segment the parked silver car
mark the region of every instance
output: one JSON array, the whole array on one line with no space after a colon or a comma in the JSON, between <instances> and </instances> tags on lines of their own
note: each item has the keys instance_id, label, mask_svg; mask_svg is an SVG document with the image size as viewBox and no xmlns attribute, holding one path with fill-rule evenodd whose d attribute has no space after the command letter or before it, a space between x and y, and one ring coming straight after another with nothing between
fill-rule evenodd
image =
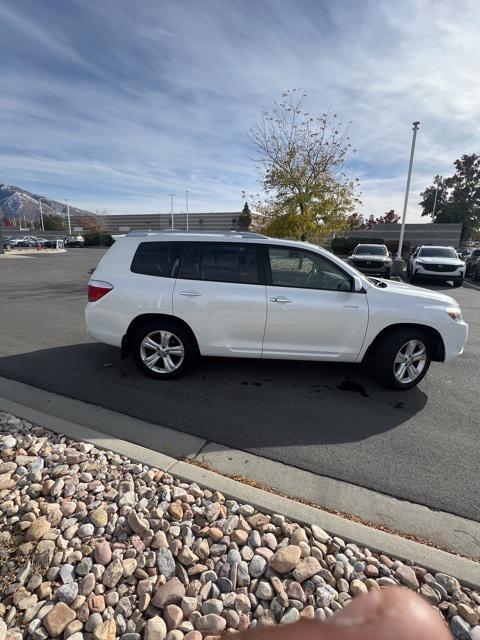
<instances>
[{"instance_id":1,"label":"parked silver car","mask_svg":"<svg viewBox=\"0 0 480 640\"><path fill-rule=\"evenodd\" d=\"M349 264L363 273L371 275L378 275L389 280L390 277L392 261L391 256L386 245L374 244L358 244L348 259Z\"/></svg>"}]
</instances>

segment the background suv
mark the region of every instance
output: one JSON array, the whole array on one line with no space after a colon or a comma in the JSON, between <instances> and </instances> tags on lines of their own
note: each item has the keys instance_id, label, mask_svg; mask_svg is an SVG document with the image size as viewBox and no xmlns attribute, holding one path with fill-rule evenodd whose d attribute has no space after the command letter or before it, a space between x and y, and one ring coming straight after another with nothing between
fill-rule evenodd
<instances>
[{"instance_id":1,"label":"background suv","mask_svg":"<svg viewBox=\"0 0 480 640\"><path fill-rule=\"evenodd\" d=\"M480 248L476 248L469 251L469 252L465 259L466 269L466 275L473 275L477 264L480 260Z\"/></svg>"},{"instance_id":2,"label":"background suv","mask_svg":"<svg viewBox=\"0 0 480 640\"><path fill-rule=\"evenodd\" d=\"M461 260L453 247L435 246L421 246L416 248L410 257L407 266L407 274L411 283L420 278L445 281L453 281L454 286L461 286L465 275L465 263Z\"/></svg>"},{"instance_id":3,"label":"background suv","mask_svg":"<svg viewBox=\"0 0 480 640\"><path fill-rule=\"evenodd\" d=\"M390 278L392 260L388 249L385 245L373 244L358 244L348 258L348 262L357 269L363 273L373 275L379 275L386 279Z\"/></svg>"},{"instance_id":4,"label":"background suv","mask_svg":"<svg viewBox=\"0 0 480 640\"><path fill-rule=\"evenodd\" d=\"M233 234L146 233L132 232L116 242L103 257L88 286L88 302L85 312L88 333L98 340L121 348L124 358L131 352L139 368L152 377L164 380L180 376L193 364L197 355L351 362L371 361L376 377L385 385L397 389L407 389L417 384L425 375L432 360L450 362L462 352L468 330L457 304L451 297L396 282L370 281L329 252L307 243L266 238L253 233Z\"/></svg>"}]
</instances>

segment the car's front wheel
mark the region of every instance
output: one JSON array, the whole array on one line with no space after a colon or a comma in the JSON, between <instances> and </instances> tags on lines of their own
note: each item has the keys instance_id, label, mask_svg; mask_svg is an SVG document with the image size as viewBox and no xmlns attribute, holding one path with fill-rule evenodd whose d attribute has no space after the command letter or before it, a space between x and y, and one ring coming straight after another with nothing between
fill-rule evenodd
<instances>
[{"instance_id":1,"label":"car's front wheel","mask_svg":"<svg viewBox=\"0 0 480 640\"><path fill-rule=\"evenodd\" d=\"M423 331L413 328L398 329L390 331L384 335L376 346L373 357L373 373L382 385L392 389L401 390L407 390L417 385L426 374L431 362L431 345L427 335Z\"/></svg>"},{"instance_id":2,"label":"car's front wheel","mask_svg":"<svg viewBox=\"0 0 480 640\"><path fill-rule=\"evenodd\" d=\"M133 338L132 347L134 359L139 369L151 377L161 380L167 380L180 377L185 374L195 361L196 351L195 341L189 331L174 321L166 319L156 321L140 326L136 331Z\"/></svg>"},{"instance_id":3,"label":"car's front wheel","mask_svg":"<svg viewBox=\"0 0 480 640\"><path fill-rule=\"evenodd\" d=\"M461 287L463 284L463 278L458 278L453 280L453 286L456 287Z\"/></svg>"}]
</instances>

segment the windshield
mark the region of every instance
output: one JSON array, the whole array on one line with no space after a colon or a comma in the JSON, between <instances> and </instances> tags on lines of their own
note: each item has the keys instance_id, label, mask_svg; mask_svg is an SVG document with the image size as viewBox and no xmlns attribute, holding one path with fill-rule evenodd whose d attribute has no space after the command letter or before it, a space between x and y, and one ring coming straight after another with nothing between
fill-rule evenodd
<instances>
[{"instance_id":1,"label":"windshield","mask_svg":"<svg viewBox=\"0 0 480 640\"><path fill-rule=\"evenodd\" d=\"M419 257L434 257L453 258L457 258L457 254L453 249L444 247L432 247L430 248L424 248L420 249L419 253Z\"/></svg>"},{"instance_id":2,"label":"windshield","mask_svg":"<svg viewBox=\"0 0 480 640\"><path fill-rule=\"evenodd\" d=\"M357 246L354 252L354 255L375 255L382 256L387 255L387 249L383 246L379 245L377 246Z\"/></svg>"}]
</instances>

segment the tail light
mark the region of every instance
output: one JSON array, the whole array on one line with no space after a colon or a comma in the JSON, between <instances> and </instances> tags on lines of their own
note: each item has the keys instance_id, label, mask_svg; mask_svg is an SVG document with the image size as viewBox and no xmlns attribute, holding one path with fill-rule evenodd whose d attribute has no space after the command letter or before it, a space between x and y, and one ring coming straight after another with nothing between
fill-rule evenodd
<instances>
[{"instance_id":1,"label":"tail light","mask_svg":"<svg viewBox=\"0 0 480 640\"><path fill-rule=\"evenodd\" d=\"M107 282L103 281L91 280L88 284L88 302L95 302L99 300L103 297L113 289L113 285Z\"/></svg>"}]
</instances>

